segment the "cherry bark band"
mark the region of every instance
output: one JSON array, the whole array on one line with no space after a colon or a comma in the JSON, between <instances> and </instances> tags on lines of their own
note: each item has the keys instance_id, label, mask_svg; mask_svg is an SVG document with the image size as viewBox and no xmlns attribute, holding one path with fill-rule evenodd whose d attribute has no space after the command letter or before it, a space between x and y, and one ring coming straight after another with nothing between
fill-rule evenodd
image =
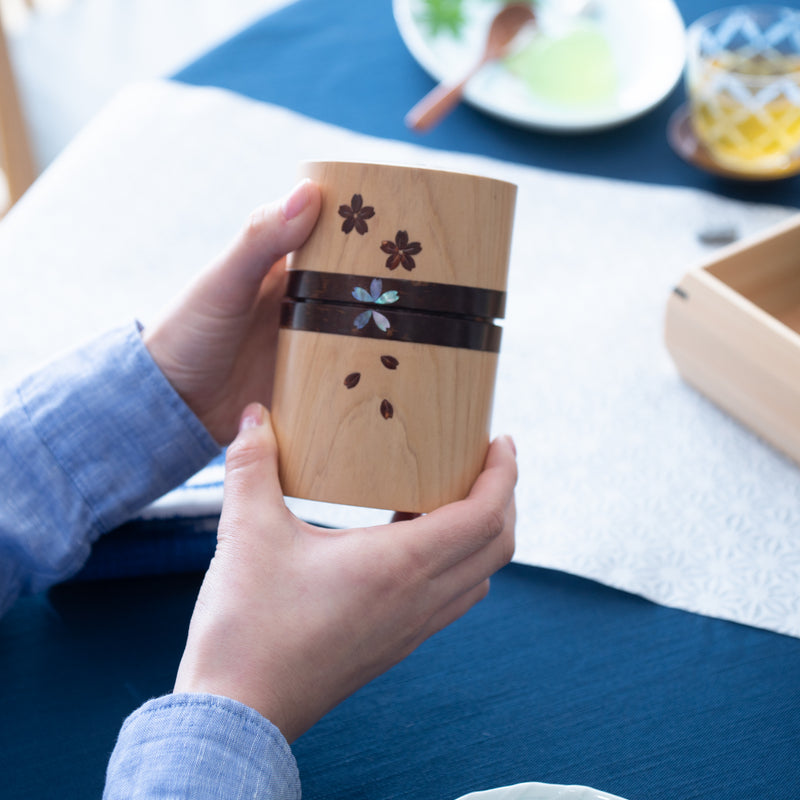
<instances>
[{"instance_id":1,"label":"cherry bark band","mask_svg":"<svg viewBox=\"0 0 800 800\"><path fill-rule=\"evenodd\" d=\"M502 329L492 323L458 316L427 314L371 303L332 303L313 300L299 300L285 299L281 308L281 327L296 330L443 346L497 353L500 349Z\"/></svg>"},{"instance_id":2,"label":"cherry bark band","mask_svg":"<svg viewBox=\"0 0 800 800\"><path fill-rule=\"evenodd\" d=\"M382 305L391 303L395 308L434 314L445 314L482 320L490 320L503 317L505 313L506 292L474 287L389 278L378 279L365 276L303 270L289 270L287 296L291 298L317 300L333 303L358 303L353 291L360 289L364 292L364 302L376 302ZM396 299L385 300L381 303L379 297L387 294ZM377 282L379 289L378 293L371 290Z\"/></svg>"}]
</instances>

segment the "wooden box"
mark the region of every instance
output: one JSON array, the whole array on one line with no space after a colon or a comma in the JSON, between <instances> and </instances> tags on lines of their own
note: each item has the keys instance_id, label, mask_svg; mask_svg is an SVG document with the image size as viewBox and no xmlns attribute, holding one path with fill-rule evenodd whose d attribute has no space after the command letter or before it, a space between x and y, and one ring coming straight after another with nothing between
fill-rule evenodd
<instances>
[{"instance_id":1,"label":"wooden box","mask_svg":"<svg viewBox=\"0 0 800 800\"><path fill-rule=\"evenodd\" d=\"M321 187L322 205L319 219L306 244L290 256L287 297L282 308L272 412L278 442L281 481L285 494L301 498L408 512L424 512L466 496L483 465L487 448L501 330L493 320L503 316L516 189L512 184L481 177L421 168L339 162L318 162L306 164L302 172Z\"/></svg>"},{"instance_id":2,"label":"wooden box","mask_svg":"<svg viewBox=\"0 0 800 800\"><path fill-rule=\"evenodd\" d=\"M675 288L667 304L665 326L665 342L671 356L685 380L777 448L800 462L800 219L798 215L758 237L724 249L713 260L686 274Z\"/></svg>"}]
</instances>

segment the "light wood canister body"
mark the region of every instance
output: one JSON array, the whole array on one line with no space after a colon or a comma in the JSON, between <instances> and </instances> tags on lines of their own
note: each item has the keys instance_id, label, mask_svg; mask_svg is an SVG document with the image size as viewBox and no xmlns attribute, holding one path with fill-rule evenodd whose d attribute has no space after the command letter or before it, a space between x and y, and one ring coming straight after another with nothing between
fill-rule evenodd
<instances>
[{"instance_id":1,"label":"light wood canister body","mask_svg":"<svg viewBox=\"0 0 800 800\"><path fill-rule=\"evenodd\" d=\"M502 316L516 188L508 183L455 173L372 164L311 163L302 172L320 185L323 201L319 220L307 243L291 257L289 289L279 339L272 413L278 440L281 481L287 496L420 513L466 496L483 464L488 445L500 333L492 318Z\"/></svg>"},{"instance_id":2,"label":"light wood canister body","mask_svg":"<svg viewBox=\"0 0 800 800\"><path fill-rule=\"evenodd\" d=\"M303 165L302 174L314 180L322 189L322 207L317 224L309 239L290 259L290 267L376 277L399 277L436 283L506 290L516 188L513 184L482 177L434 170L376 164L357 164L342 162L313 162ZM393 241L400 230L407 231L410 242L419 242L422 248L411 272L402 267L387 272L387 254L380 250L382 241ZM367 232L360 235L356 229L345 235L341 228L346 219L338 213L341 205L351 206L353 195L361 196L362 206L374 209L374 215L366 218Z\"/></svg>"},{"instance_id":3,"label":"light wood canister body","mask_svg":"<svg viewBox=\"0 0 800 800\"><path fill-rule=\"evenodd\" d=\"M281 481L287 494L318 500L406 511L429 511L447 501L466 496L483 463L487 446L497 354L404 342L389 345L376 340L361 340L356 351L347 337L299 331L282 330L277 367L285 377L273 411L277 420L279 452L290 456L281 458ZM380 357L388 354L397 359L399 365L392 371L383 366ZM360 376L358 383L348 390L343 380L356 371ZM380 408L385 401L391 404L392 417L386 420ZM299 403L283 401L290 397L302 398ZM295 453L305 454L302 458L291 457Z\"/></svg>"}]
</instances>

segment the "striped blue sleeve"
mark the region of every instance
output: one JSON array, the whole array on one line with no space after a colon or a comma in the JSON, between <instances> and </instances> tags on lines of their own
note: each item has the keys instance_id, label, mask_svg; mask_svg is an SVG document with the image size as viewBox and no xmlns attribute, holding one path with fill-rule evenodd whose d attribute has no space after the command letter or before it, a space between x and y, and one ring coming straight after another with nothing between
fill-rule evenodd
<instances>
[{"instance_id":1,"label":"striped blue sleeve","mask_svg":"<svg viewBox=\"0 0 800 800\"><path fill-rule=\"evenodd\" d=\"M0 483L3 499L0 508L0 614L6 610L20 593L40 591L78 571L88 557L91 545L99 536L124 522L146 505L189 478L220 451L216 443L163 376L142 342L138 326L132 323L90 343L34 373L0 399Z\"/></svg>"}]
</instances>

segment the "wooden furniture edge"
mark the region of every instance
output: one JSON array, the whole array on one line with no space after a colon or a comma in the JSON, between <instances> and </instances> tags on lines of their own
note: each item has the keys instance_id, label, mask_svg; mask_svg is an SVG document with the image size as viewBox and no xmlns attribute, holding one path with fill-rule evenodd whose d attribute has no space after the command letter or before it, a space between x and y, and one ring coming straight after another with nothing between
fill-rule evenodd
<instances>
[{"instance_id":1,"label":"wooden furniture edge","mask_svg":"<svg viewBox=\"0 0 800 800\"><path fill-rule=\"evenodd\" d=\"M37 171L13 71L4 30L2 17L0 14L0 149L0 166L5 173L8 186L10 205L14 204L34 181ZM0 216L4 212L0 208Z\"/></svg>"}]
</instances>

